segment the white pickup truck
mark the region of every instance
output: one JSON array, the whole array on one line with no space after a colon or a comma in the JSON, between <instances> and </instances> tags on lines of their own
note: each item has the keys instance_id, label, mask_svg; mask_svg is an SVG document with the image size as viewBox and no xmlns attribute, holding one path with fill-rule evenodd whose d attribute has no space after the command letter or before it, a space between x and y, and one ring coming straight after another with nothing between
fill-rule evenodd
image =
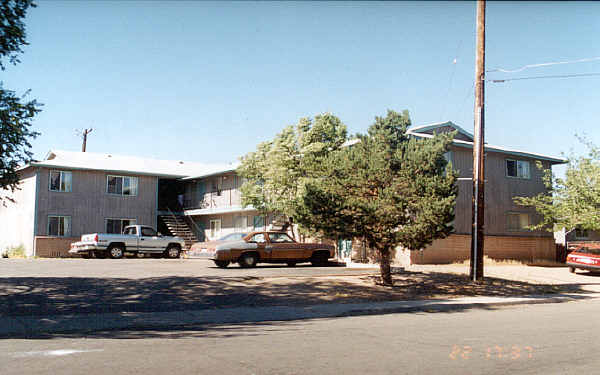
<instances>
[{"instance_id":1,"label":"white pickup truck","mask_svg":"<svg viewBox=\"0 0 600 375\"><path fill-rule=\"evenodd\" d=\"M109 234L95 233L82 235L81 241L72 243L69 253L81 255L86 258L89 257L104 258L109 257L115 259L122 258L126 252L144 256L148 254L159 257L174 258L179 258L185 241L180 237L164 236L157 232L152 227L140 225L132 225L124 228L123 234Z\"/></svg>"}]
</instances>

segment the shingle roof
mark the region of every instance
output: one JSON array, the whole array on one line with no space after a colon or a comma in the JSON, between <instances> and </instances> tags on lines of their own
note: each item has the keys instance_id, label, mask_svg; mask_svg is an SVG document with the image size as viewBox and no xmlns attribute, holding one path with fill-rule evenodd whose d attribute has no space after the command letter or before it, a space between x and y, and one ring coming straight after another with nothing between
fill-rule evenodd
<instances>
[{"instance_id":1,"label":"shingle roof","mask_svg":"<svg viewBox=\"0 0 600 375\"><path fill-rule=\"evenodd\" d=\"M220 171L232 169L232 165L222 164L207 164L194 162L166 160L150 159L132 156L86 152L78 152L58 150L51 150L47 155L44 160L30 163L30 166L39 167L86 170L96 170L143 175L149 175L163 177L179 178L196 175L204 175L216 173Z\"/></svg>"}]
</instances>

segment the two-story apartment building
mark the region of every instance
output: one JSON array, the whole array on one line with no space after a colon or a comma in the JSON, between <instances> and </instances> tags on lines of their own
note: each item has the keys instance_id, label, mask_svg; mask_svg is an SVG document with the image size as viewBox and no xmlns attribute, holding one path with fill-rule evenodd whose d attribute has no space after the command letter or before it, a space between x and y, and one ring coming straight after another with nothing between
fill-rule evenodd
<instances>
[{"instance_id":1,"label":"two-story apartment building","mask_svg":"<svg viewBox=\"0 0 600 375\"><path fill-rule=\"evenodd\" d=\"M233 232L246 232L263 229L273 221L273 215L265 217L251 207L242 208L240 188L242 182L233 165L211 165L178 161L153 160L116 155L58 151L51 151L43 161L31 163L20 170L21 189L11 195L17 204L9 203L0 209L0 250L10 246L24 245L28 255L57 256L65 253L70 243L85 233L102 232L117 233L126 225L135 223L155 226L160 231L178 235L181 228L188 228L194 240L213 240ZM535 167L539 160L545 170L565 161L558 158L486 144L486 180L485 255L494 258L527 260L555 258L555 245L552 233L529 230L525 227L539 219L533 209L514 205L513 198L517 196L531 196L545 191L541 171ZM468 259L470 250L472 184L472 157L473 135L451 122L413 127L409 132L414 137L431 137L435 132L458 131L447 157L459 173L458 190L453 234L421 251L398 251L397 256L402 263L444 263ZM360 257L359 244L340 240L340 258Z\"/></svg>"},{"instance_id":2,"label":"two-story apartment building","mask_svg":"<svg viewBox=\"0 0 600 375\"><path fill-rule=\"evenodd\" d=\"M214 240L234 232L249 232L255 230L264 230L271 223L274 215L262 215L252 207L242 207L240 187L243 183L242 179L235 172L234 167L214 173L187 177L182 179L185 186L184 205L184 214L192 219L201 230L199 236L200 240Z\"/></svg>"},{"instance_id":3,"label":"two-story apartment building","mask_svg":"<svg viewBox=\"0 0 600 375\"><path fill-rule=\"evenodd\" d=\"M544 170L551 169L553 165L565 163L564 159L487 144L485 148L485 215L484 230L485 236L484 252L487 257L498 259L512 259L524 261L533 261L537 259L555 260L556 249L552 233L543 231L529 231L527 226L540 220L533 208L523 207L515 204L513 198L520 196L533 196L547 191L542 179ZM469 259L472 222L472 215L473 135L451 122L412 127L408 132L415 137L432 137L436 132L458 131L448 156L459 176L454 225L454 233L445 239L435 241L431 246L420 251L401 251L396 255L405 263L447 263ZM542 165L543 171L537 168L538 161Z\"/></svg>"},{"instance_id":4,"label":"two-story apartment building","mask_svg":"<svg viewBox=\"0 0 600 375\"><path fill-rule=\"evenodd\" d=\"M159 186L177 183L178 179L191 175L220 170L225 166L175 161L155 160L119 155L62 151L50 151L44 160L24 166L19 172L21 180L20 189L13 193L3 192L4 196L11 197L15 203L5 200L5 206L0 205L0 250L10 247L23 246L28 256L64 256L71 242L77 241L82 234L98 232L119 233L125 225L136 224L157 226L160 215L166 213L159 210L159 205L163 199L159 198Z\"/></svg>"}]
</instances>

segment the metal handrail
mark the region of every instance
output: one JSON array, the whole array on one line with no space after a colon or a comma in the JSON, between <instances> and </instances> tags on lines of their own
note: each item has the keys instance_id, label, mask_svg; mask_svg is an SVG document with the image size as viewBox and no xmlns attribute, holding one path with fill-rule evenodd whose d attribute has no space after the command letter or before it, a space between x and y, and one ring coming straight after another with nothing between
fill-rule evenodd
<instances>
[{"instance_id":1,"label":"metal handrail","mask_svg":"<svg viewBox=\"0 0 600 375\"><path fill-rule=\"evenodd\" d=\"M193 226L194 226L195 231L194 236L198 239L197 233L201 230L199 226L192 220L188 220L191 221ZM171 207L167 207L167 209L169 213L176 222L177 222L177 218L173 211L169 208ZM187 218L184 214L184 220L185 222ZM186 223L187 225L187 222Z\"/></svg>"}]
</instances>

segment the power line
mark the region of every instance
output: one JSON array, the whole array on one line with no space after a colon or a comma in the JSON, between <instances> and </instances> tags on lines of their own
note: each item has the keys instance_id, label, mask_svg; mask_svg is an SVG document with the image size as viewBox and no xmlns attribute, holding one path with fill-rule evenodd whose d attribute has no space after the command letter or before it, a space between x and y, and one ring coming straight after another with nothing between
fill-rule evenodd
<instances>
[{"instance_id":1,"label":"power line","mask_svg":"<svg viewBox=\"0 0 600 375\"><path fill-rule=\"evenodd\" d=\"M508 81L525 80L541 79L560 78L572 78L581 77L596 76L600 76L600 72L595 73L584 73L580 74L562 75L537 76L529 77L514 78L504 79L490 79L486 80L487 82L498 83L503 83Z\"/></svg>"},{"instance_id":2,"label":"power line","mask_svg":"<svg viewBox=\"0 0 600 375\"><path fill-rule=\"evenodd\" d=\"M600 60L600 57L593 57L591 58L586 58L575 60L564 61L535 64L529 64L517 69L511 70L500 68L495 69L486 71L488 73L493 72L514 73L523 71L530 68L542 67L556 65L570 64L577 63L595 61Z\"/></svg>"}]
</instances>

